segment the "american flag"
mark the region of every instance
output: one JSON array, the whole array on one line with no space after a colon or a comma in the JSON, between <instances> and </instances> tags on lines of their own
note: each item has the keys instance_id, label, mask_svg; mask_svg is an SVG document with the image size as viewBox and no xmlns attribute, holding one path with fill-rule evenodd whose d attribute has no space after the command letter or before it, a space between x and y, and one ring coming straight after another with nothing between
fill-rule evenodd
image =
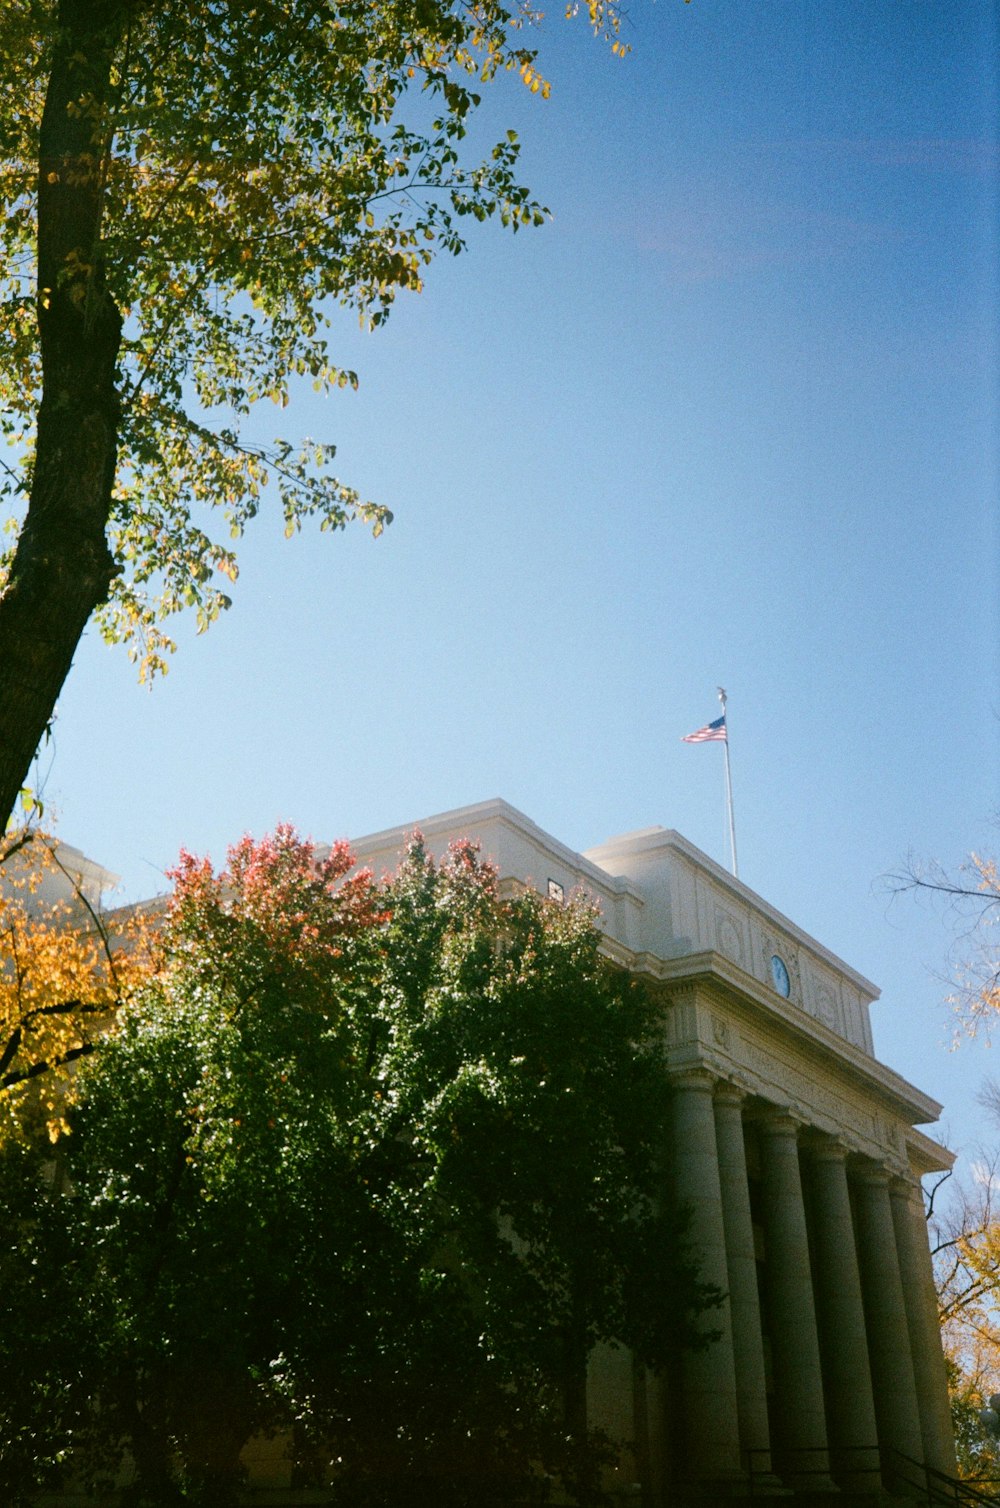
<instances>
[{"instance_id":1,"label":"american flag","mask_svg":"<svg viewBox=\"0 0 1000 1508\"><path fill-rule=\"evenodd\" d=\"M690 734L683 737L681 741L695 743L710 741L727 741L726 722L725 713L721 717Z\"/></svg>"}]
</instances>

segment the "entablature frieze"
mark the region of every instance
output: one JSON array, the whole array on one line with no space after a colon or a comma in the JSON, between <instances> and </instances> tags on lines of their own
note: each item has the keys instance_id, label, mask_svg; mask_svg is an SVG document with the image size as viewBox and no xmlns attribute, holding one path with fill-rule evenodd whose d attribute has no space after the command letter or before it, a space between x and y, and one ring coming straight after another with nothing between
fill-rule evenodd
<instances>
[{"instance_id":1,"label":"entablature frieze","mask_svg":"<svg viewBox=\"0 0 1000 1508\"><path fill-rule=\"evenodd\" d=\"M781 1064L795 1065L812 1080L836 1083L840 1095L879 1103L883 1114L906 1125L933 1123L940 1113L941 1106L870 1055L843 1040L817 1022L789 1009L777 1010L771 1001L762 1001L727 974L726 961L711 953L684 961L689 971L663 983L667 1045L673 1050L695 1042L740 1061L744 1050L739 1043L754 1045Z\"/></svg>"}]
</instances>

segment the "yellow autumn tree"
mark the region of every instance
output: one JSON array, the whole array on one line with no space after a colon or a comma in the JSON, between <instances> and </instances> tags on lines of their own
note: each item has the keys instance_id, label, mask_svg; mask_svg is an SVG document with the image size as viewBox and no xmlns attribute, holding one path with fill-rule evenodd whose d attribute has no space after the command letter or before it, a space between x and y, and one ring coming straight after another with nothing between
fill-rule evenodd
<instances>
[{"instance_id":1,"label":"yellow autumn tree","mask_svg":"<svg viewBox=\"0 0 1000 1508\"><path fill-rule=\"evenodd\" d=\"M974 852L954 871L936 862L921 863L911 857L901 870L885 877L886 890L893 895L909 893L941 910L954 935L950 961L952 992L949 997L960 1033L990 1040L993 1028L1000 1023L1000 908L1000 867L995 857Z\"/></svg>"},{"instance_id":2,"label":"yellow autumn tree","mask_svg":"<svg viewBox=\"0 0 1000 1508\"><path fill-rule=\"evenodd\" d=\"M147 956L134 920L111 935L103 919L61 857L58 842L36 829L8 835L0 849L0 1139L45 1128L54 1142L65 1127L65 1111L72 1093L73 1063L92 1052L144 970Z\"/></svg>"},{"instance_id":3,"label":"yellow autumn tree","mask_svg":"<svg viewBox=\"0 0 1000 1508\"><path fill-rule=\"evenodd\" d=\"M1000 1478L1000 1440L983 1425L980 1414L1000 1388L1000 1215L997 1208L1000 1155L993 1151L973 1160L968 1179L961 1185L950 1183L949 1196L939 1214L932 1204L930 1216L943 1343L948 1367L953 1421L960 1473L966 1478Z\"/></svg>"},{"instance_id":4,"label":"yellow autumn tree","mask_svg":"<svg viewBox=\"0 0 1000 1508\"><path fill-rule=\"evenodd\" d=\"M995 930L1000 924L1000 869L995 858L972 853L961 871L960 882L951 893L959 903L962 914L970 917L972 925L964 931L967 944L957 976L953 1002L966 1029L971 1033L984 1029L988 1037L993 1025L1000 1020L1000 934Z\"/></svg>"},{"instance_id":5,"label":"yellow autumn tree","mask_svg":"<svg viewBox=\"0 0 1000 1508\"><path fill-rule=\"evenodd\" d=\"M930 1213L942 1334L950 1373L952 1412L960 1470L964 1476L1000 1478L1000 1442L981 1424L980 1413L993 1395L1000 1393L1000 1151L987 1149L972 1161L966 1183L955 1181L937 1189ZM888 878L890 890L911 892L943 908L955 935L951 960L952 989L949 999L956 1016L957 1034L989 1039L1000 1020L1000 871L995 858L973 853L955 872L938 864L920 865L911 860L902 871ZM989 1083L980 1098L995 1125L1000 1123L1000 1086Z\"/></svg>"}]
</instances>

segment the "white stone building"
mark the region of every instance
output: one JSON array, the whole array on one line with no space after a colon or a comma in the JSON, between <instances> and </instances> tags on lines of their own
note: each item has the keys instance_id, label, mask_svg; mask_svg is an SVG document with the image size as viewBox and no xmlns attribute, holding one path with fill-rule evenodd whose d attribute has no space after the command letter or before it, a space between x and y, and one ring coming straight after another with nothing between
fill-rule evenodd
<instances>
[{"instance_id":1,"label":"white stone building","mask_svg":"<svg viewBox=\"0 0 1000 1508\"><path fill-rule=\"evenodd\" d=\"M688 1206L705 1277L727 1293L724 1312L705 1321L722 1335L703 1351L689 1354L679 1376L658 1381L641 1376L619 1352L593 1359L588 1400L591 1417L634 1445L626 1471L649 1503L673 1503L687 1486L700 1486L711 1502L725 1491L784 1487L811 1493L837 1488L842 1501L863 1490L927 1483L926 1469L952 1477L955 1463L920 1178L950 1165L951 1155L917 1128L937 1120L941 1107L874 1057L869 1015L877 988L673 830L649 827L575 854L503 800L492 800L418 823L430 851L439 854L457 837L474 837L508 884L530 884L558 898L579 887L600 904L607 954L648 979L661 995L675 1084L672 1153L674 1197ZM358 861L380 871L395 869L413 824L356 840Z\"/></svg>"}]
</instances>

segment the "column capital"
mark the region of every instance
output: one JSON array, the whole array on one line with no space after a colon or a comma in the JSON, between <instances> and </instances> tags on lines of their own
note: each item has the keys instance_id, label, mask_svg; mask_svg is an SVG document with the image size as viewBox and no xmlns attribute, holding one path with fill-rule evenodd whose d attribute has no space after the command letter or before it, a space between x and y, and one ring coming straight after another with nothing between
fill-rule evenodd
<instances>
[{"instance_id":1,"label":"column capital","mask_svg":"<svg viewBox=\"0 0 1000 1508\"><path fill-rule=\"evenodd\" d=\"M813 1162L846 1164L849 1153L849 1149L841 1142L830 1136L817 1132L806 1135L805 1144Z\"/></svg>"},{"instance_id":2,"label":"column capital","mask_svg":"<svg viewBox=\"0 0 1000 1508\"><path fill-rule=\"evenodd\" d=\"M796 1116L790 1108L770 1104L757 1115L756 1120L762 1133L770 1137L784 1137L797 1140L798 1136L803 1124L800 1118Z\"/></svg>"},{"instance_id":3,"label":"column capital","mask_svg":"<svg viewBox=\"0 0 1000 1508\"><path fill-rule=\"evenodd\" d=\"M919 1179L916 1175L896 1172L890 1175L889 1189L890 1197L908 1202L918 1203L923 1210L923 1195L922 1186Z\"/></svg>"},{"instance_id":4,"label":"column capital","mask_svg":"<svg viewBox=\"0 0 1000 1508\"><path fill-rule=\"evenodd\" d=\"M888 1189L890 1184L890 1173L886 1168L878 1164L866 1160L856 1162L851 1170L855 1181L868 1187Z\"/></svg>"},{"instance_id":5,"label":"column capital","mask_svg":"<svg viewBox=\"0 0 1000 1508\"><path fill-rule=\"evenodd\" d=\"M718 1081L716 1077L707 1066L700 1064L695 1064L681 1068L670 1076L670 1085L672 1089L689 1090L711 1094Z\"/></svg>"},{"instance_id":6,"label":"column capital","mask_svg":"<svg viewBox=\"0 0 1000 1508\"><path fill-rule=\"evenodd\" d=\"M716 1082L714 1090L714 1096L716 1104L740 1109L748 1097L746 1091L738 1085L728 1080L721 1080Z\"/></svg>"}]
</instances>

